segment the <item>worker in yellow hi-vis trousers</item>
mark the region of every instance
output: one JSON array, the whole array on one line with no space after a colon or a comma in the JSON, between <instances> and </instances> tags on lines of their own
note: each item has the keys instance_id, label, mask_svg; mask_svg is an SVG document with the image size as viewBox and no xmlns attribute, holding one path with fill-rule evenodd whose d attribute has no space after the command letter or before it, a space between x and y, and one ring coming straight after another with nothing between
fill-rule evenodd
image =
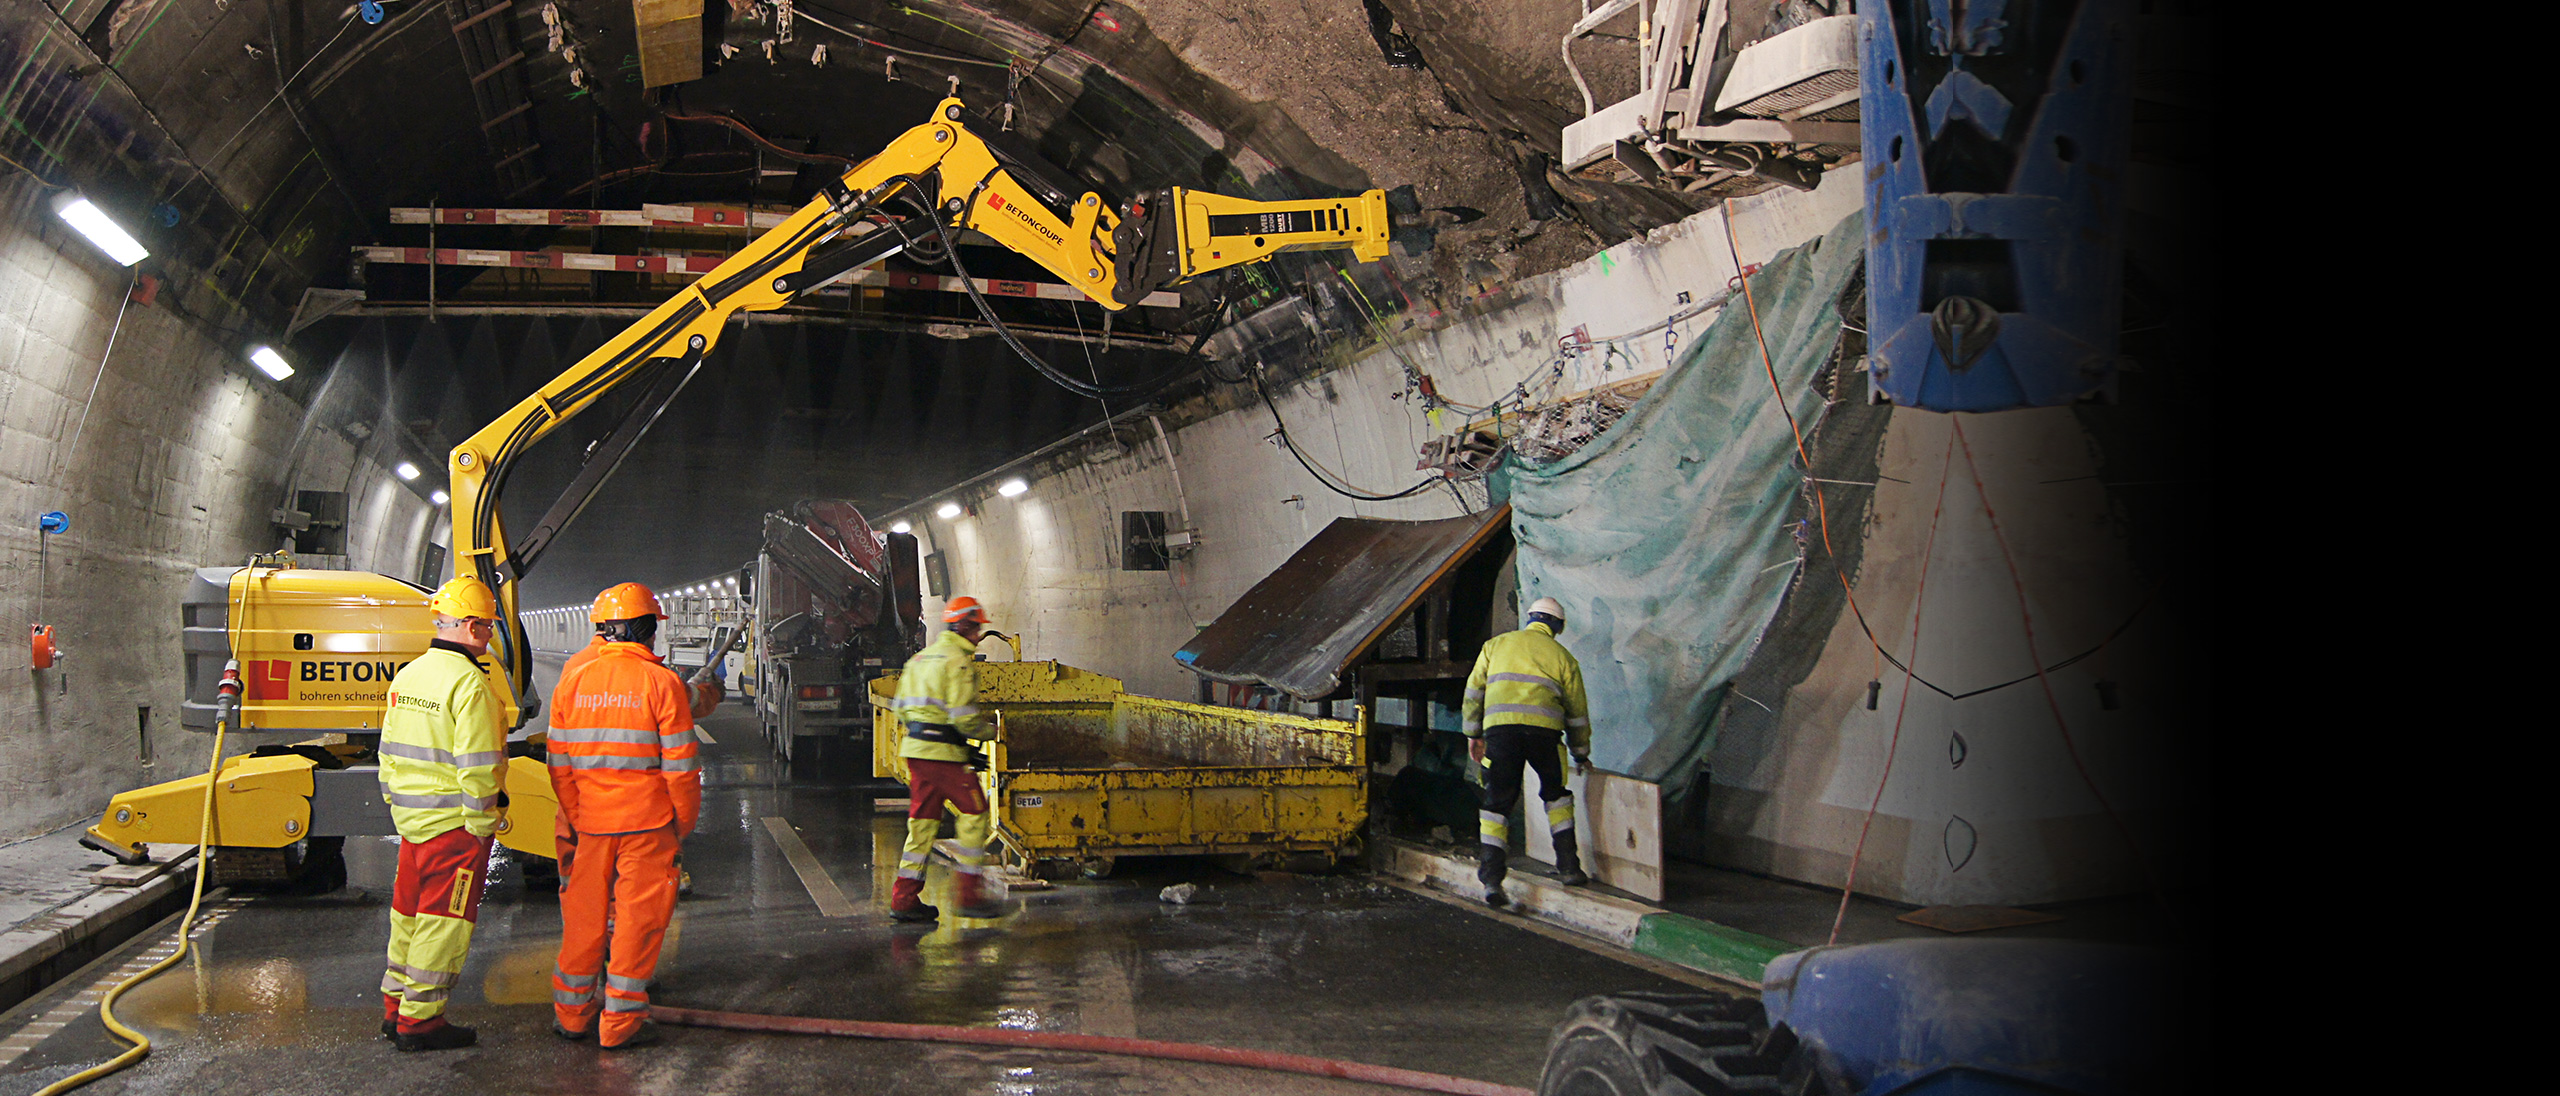
<instances>
[{"instance_id":1,"label":"worker in yellow hi-vis trousers","mask_svg":"<svg viewBox=\"0 0 2560 1096\"><path fill-rule=\"evenodd\" d=\"M494 833L506 804L500 777L505 765L506 731L477 660L490 644L498 614L494 593L476 578L457 578L440 588L430 601L436 632L429 650L403 668L391 681L380 744L380 781L400 838L384 991L384 1033L404 1052L473 1046L477 1032L445 1021L447 998L460 976L481 901Z\"/></svg>"},{"instance_id":2,"label":"worker in yellow hi-vis trousers","mask_svg":"<svg viewBox=\"0 0 2560 1096\"><path fill-rule=\"evenodd\" d=\"M984 898L982 872L991 826L990 807L976 774L987 762L975 744L992 737L992 728L977 706L976 645L991 621L977 599L963 596L947 602L943 616L947 632L908 661L898 681L898 713L906 732L899 749L909 774L910 806L907 838L892 893L891 918L904 922L936 921L939 910L921 901L926 861L947 808L953 819L958 848L955 884L958 917L981 918L1002 917L1003 906Z\"/></svg>"}]
</instances>

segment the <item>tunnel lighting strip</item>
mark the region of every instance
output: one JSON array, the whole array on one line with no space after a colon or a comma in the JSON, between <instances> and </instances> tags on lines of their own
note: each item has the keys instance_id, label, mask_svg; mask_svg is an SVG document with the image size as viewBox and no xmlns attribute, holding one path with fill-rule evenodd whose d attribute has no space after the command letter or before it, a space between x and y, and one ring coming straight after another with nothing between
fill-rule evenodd
<instances>
[{"instance_id":1,"label":"tunnel lighting strip","mask_svg":"<svg viewBox=\"0 0 2560 1096\"><path fill-rule=\"evenodd\" d=\"M369 262L503 268L580 270L680 274L708 274L728 259L729 255L629 255L568 252L437 248L431 261L428 248L373 246L358 246L351 250ZM871 266L853 272L836 283L965 294L966 290L959 277L882 270ZM1063 284L982 278L975 279L981 293L989 296L1082 302L1091 299L1081 291ZM1157 290L1137 303L1147 307L1176 308L1182 303L1179 293Z\"/></svg>"}]
</instances>

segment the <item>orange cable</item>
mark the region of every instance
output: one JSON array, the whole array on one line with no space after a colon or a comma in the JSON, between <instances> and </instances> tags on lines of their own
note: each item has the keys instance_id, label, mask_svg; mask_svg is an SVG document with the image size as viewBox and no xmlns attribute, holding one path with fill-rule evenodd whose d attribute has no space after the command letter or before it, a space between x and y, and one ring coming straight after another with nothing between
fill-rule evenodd
<instances>
[{"instance_id":1,"label":"orange cable","mask_svg":"<svg viewBox=\"0 0 2560 1096\"><path fill-rule=\"evenodd\" d=\"M1917 644L1925 598L1926 583L1934 554L1934 541L1943 511L1944 491L1951 476L1954 437L1951 433L1947 452L1942 460L1942 472L1931 522L1924 546L1922 566L1913 604L1910 646L1912 657L1905 665L1905 681L1897 707L1896 720L1888 742L1885 765L1869 807L1865 813L1843 885L1841 898L1826 945L1836 944L1854 892L1854 881L1862 859L1864 845L1889 780L1898 749L1899 736L1906 714L1912 683L1916 676Z\"/></svg>"},{"instance_id":2,"label":"orange cable","mask_svg":"<svg viewBox=\"0 0 2560 1096\"><path fill-rule=\"evenodd\" d=\"M2064 713L2038 653L2031 614L2021 576L1983 484L1982 478L1959 420L1954 420L1953 439L1962 446L1977 493L2000 550L2017 598L2030 657L2037 667L2037 676L2066 749L2082 781L2101 806L2127 846L2155 895L2166 898L2145 852L2089 772L2073 739Z\"/></svg>"},{"instance_id":3,"label":"orange cable","mask_svg":"<svg viewBox=\"0 0 2560 1096\"><path fill-rule=\"evenodd\" d=\"M1827 497L1819 479L1812 476L1812 464L1800 422L1793 414L1776 374L1756 305L1739 253L1732 223L1732 204L1729 198L1723 204L1723 227L1764 367L1777 404L1789 423L1798 458L1812 487L1818 524L1826 554L1850 607L1881 664L1886 655L1856 602L1854 589L1837 560L1827 518ZM1890 776L1912 682L1916 677L1916 657L1920 612L1946 481L1951 473L1953 439L1943 465L1937 507L1933 514L1913 611L1913 631L1910 643L1911 658L1902 663L1905 679L1883 773L1862 823L1844 882L1842 896L1827 943L1836 943L1854 890L1854 883L1868 833Z\"/></svg>"}]
</instances>

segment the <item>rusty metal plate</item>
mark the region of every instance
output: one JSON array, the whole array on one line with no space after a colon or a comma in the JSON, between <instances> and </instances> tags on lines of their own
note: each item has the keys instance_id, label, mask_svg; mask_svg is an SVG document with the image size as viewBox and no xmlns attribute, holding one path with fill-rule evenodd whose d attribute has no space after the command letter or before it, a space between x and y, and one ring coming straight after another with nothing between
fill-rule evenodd
<instances>
[{"instance_id":1,"label":"rusty metal plate","mask_svg":"<svg viewBox=\"0 0 2560 1096\"><path fill-rule=\"evenodd\" d=\"M1345 518L1335 520L1174 655L1196 673L1215 681L1268 686L1309 701L1335 693L1348 666L1366 654L1382 633L1436 582L1509 520L1508 505L1476 515L1430 521Z\"/></svg>"}]
</instances>

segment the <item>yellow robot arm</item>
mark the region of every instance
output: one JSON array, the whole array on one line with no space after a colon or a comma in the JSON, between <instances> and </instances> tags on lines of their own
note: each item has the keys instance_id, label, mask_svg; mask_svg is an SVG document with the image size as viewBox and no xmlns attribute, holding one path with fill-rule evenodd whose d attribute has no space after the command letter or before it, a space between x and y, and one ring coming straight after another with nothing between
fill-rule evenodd
<instances>
[{"instance_id":1,"label":"yellow robot arm","mask_svg":"<svg viewBox=\"0 0 2560 1096\"><path fill-rule=\"evenodd\" d=\"M798 211L455 447L449 461L456 574L475 574L498 591L506 620L495 646L492 679L511 727L529 714L530 648L519 623L515 581L586 502L709 353L736 312L774 310L856 268L904 251L937 252L949 238L948 229L970 229L1032 259L1105 308L1121 310L1166 286L1292 250L1347 249L1364 262L1386 255L1390 216L1381 189L1348 198L1260 201L1180 188L1149 192L1115 211L1090 190L1070 197L1058 174L1004 136L984 137L968 127L960 99L938 103L933 116L848 172ZM637 382L653 389L520 547L512 547L497 505L510 469L529 448L619 386Z\"/></svg>"}]
</instances>

